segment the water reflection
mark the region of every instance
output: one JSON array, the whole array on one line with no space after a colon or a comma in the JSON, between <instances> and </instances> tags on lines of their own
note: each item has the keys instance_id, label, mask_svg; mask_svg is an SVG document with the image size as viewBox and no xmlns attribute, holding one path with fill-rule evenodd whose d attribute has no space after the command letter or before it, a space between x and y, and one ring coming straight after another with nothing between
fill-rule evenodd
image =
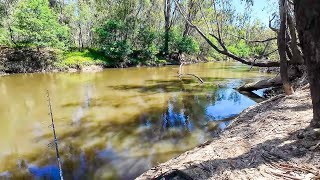
<instances>
[{"instance_id":1,"label":"water reflection","mask_svg":"<svg viewBox=\"0 0 320 180\"><path fill-rule=\"evenodd\" d=\"M200 144L211 138L214 133L224 128L232 121L233 117L249 106L255 104L254 100L232 89L242 83L242 80L250 81L261 74L254 72L246 72L242 66L240 71L234 71L234 66L221 64L204 64L200 65L186 66L185 72L194 71L207 81L212 83L200 85L194 79L185 79L181 82L176 76L176 67L170 67L154 69L144 68L135 68L123 70L108 70L100 73L88 74L53 74L49 75L13 76L0 81L1 87L5 87L0 93L5 97L4 101L9 103L9 106L0 106L0 120L10 131L3 136L4 131L0 131L1 138L14 144L16 151L7 151L12 147L4 144L0 157L0 178L17 179L28 179L32 177L36 179L58 179L59 172L56 165L55 152L53 148L45 148L52 139L51 131L44 122L47 117L45 99L36 94L49 87L52 92L56 123L60 152L63 162L63 170L65 179L133 179L148 169ZM9 83L17 81L24 91L13 89L17 86ZM41 83L37 86L25 84L26 80ZM24 132L24 137L10 135L15 132ZM25 126L20 128L19 123ZM16 108L19 113L14 113ZM11 126L12 121L16 126ZM11 101L5 99L11 97Z\"/></svg>"}]
</instances>

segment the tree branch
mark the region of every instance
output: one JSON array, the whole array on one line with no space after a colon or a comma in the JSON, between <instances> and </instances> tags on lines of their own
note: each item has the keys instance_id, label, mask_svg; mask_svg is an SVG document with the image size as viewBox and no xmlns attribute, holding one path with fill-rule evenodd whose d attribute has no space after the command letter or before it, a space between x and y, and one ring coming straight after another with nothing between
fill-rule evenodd
<instances>
[{"instance_id":1,"label":"tree branch","mask_svg":"<svg viewBox=\"0 0 320 180\"><path fill-rule=\"evenodd\" d=\"M271 37L273 38L269 38L264 40L258 40L248 41L246 42L253 43L263 43L268 42L273 40L277 40L277 37Z\"/></svg>"},{"instance_id":2,"label":"tree branch","mask_svg":"<svg viewBox=\"0 0 320 180\"><path fill-rule=\"evenodd\" d=\"M224 48L223 49L223 50L220 49L203 33L199 27L190 22L181 8L177 0L174 0L175 4L179 11L185 19L188 24L197 31L202 38L213 48L219 53L220 53L227 56L228 57L247 65L249 65L261 67L278 67L280 66L279 62L272 61L264 62L257 62L247 61L246 59L239 57L235 55L229 51L227 49L222 42L223 41L218 41L219 45ZM215 38L219 39L218 37L214 36Z\"/></svg>"},{"instance_id":3,"label":"tree branch","mask_svg":"<svg viewBox=\"0 0 320 180\"><path fill-rule=\"evenodd\" d=\"M184 64L185 63L181 63L179 68L179 72L178 73L179 79L182 79L182 76L192 76L198 79L199 80L202 85L204 82L200 77L194 74L186 73L188 74L183 74L182 72L182 68Z\"/></svg>"},{"instance_id":4,"label":"tree branch","mask_svg":"<svg viewBox=\"0 0 320 180\"><path fill-rule=\"evenodd\" d=\"M270 16L269 19L269 28L273 31L277 33L279 33L279 29L277 29L271 26L273 25L271 24L273 20L274 20L276 16L274 14L273 18L270 19Z\"/></svg>"}]
</instances>

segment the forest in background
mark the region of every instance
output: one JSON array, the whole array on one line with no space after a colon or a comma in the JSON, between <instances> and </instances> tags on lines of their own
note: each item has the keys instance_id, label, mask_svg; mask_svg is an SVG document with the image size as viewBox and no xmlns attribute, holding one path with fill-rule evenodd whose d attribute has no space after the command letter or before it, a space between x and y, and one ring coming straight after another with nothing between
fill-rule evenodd
<instances>
[{"instance_id":1,"label":"forest in background","mask_svg":"<svg viewBox=\"0 0 320 180\"><path fill-rule=\"evenodd\" d=\"M207 60L223 60L227 57L215 50L191 25L186 18L199 28L207 30L205 34L214 45L221 48L219 40L223 40L223 44L232 54L242 58L270 59L279 60L276 41L266 41L260 42L251 40L260 40L271 39L276 36L274 31L254 18L251 13L252 1L243 2L246 6L246 12L238 13L231 1L221 0L182 0L178 1L170 0L161 0L157 1L147 0L72 0L68 1L62 0L0 0L0 45L4 47L41 49L48 48L55 51L58 57L57 66L75 67L94 64L102 65L106 67L124 67L142 65L151 66L165 64L169 61L187 61L191 59L205 58ZM210 32L219 31L219 39L214 37ZM273 23L278 27L279 21L277 17Z\"/></svg>"}]
</instances>

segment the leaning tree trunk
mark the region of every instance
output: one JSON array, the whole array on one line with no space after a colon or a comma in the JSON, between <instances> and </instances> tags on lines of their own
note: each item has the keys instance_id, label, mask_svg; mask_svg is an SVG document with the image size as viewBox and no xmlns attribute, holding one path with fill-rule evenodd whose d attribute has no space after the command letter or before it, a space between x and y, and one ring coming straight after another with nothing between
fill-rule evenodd
<instances>
[{"instance_id":1,"label":"leaning tree trunk","mask_svg":"<svg viewBox=\"0 0 320 180\"><path fill-rule=\"evenodd\" d=\"M295 13L298 33L305 61L307 66L312 100L313 106L313 120L311 125L316 127L320 127L320 0L294 0L295 9Z\"/></svg>"},{"instance_id":2,"label":"leaning tree trunk","mask_svg":"<svg viewBox=\"0 0 320 180\"><path fill-rule=\"evenodd\" d=\"M286 12L287 4L286 0L280 0L280 20L281 18L280 30L278 34L278 42L280 61L280 72L281 78L283 85L284 90L286 95L290 95L293 94L293 89L291 86L288 75L288 63L286 55L286 24L287 16L286 18L287 13Z\"/></svg>"}]
</instances>

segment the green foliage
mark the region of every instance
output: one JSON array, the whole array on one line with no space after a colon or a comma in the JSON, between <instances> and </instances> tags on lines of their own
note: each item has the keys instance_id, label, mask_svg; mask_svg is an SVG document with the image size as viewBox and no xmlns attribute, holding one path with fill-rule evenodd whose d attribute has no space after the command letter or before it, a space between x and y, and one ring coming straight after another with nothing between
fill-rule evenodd
<instances>
[{"instance_id":1,"label":"green foliage","mask_svg":"<svg viewBox=\"0 0 320 180\"><path fill-rule=\"evenodd\" d=\"M175 27L169 32L169 48L170 52L177 52L191 54L195 54L199 52L200 50L200 48L198 42L194 40L191 36L187 36L183 37L181 32L182 31Z\"/></svg>"},{"instance_id":2,"label":"green foliage","mask_svg":"<svg viewBox=\"0 0 320 180\"><path fill-rule=\"evenodd\" d=\"M48 0L22 0L18 3L14 17L15 20L12 28L14 36L19 38L15 41L20 45L23 46L46 47L65 48L67 43L69 39L69 32L67 27L62 25L58 23L58 16L53 13L49 6Z\"/></svg>"},{"instance_id":3,"label":"green foliage","mask_svg":"<svg viewBox=\"0 0 320 180\"><path fill-rule=\"evenodd\" d=\"M250 52L251 52L250 56L259 56L263 55L264 52L263 52L265 48L263 45L259 44L260 45L255 45L250 48Z\"/></svg>"},{"instance_id":4,"label":"green foliage","mask_svg":"<svg viewBox=\"0 0 320 180\"><path fill-rule=\"evenodd\" d=\"M146 27L147 28L141 28L138 35L139 44L138 47L141 52L140 56L141 54L142 58L144 58L148 60L156 60L156 54L160 53L159 52L159 48L157 44L158 35L156 31L150 28Z\"/></svg>"},{"instance_id":5,"label":"green foliage","mask_svg":"<svg viewBox=\"0 0 320 180\"><path fill-rule=\"evenodd\" d=\"M108 66L151 65L163 64L167 62L158 59L163 55L164 48L165 20L163 11L164 7L163 1L137 0L110 0L106 1L84 0L71 0L63 4L57 0L55 6L49 6L49 0L14 0L0 1L0 44L12 46L11 36L18 46L34 47L49 47L66 51L73 49L97 49L99 53L99 59L108 58ZM228 49L237 56L245 57L260 56L264 51L266 43L262 44L246 44L241 38L252 40L265 39L275 36L274 32L270 31L258 21L251 21L248 13L236 13L235 8L230 1L217 1L217 12L209 1L201 2L202 12L196 10L197 6L188 6L191 1L185 0L181 5L194 24L198 26L205 34L210 29L215 33L219 32L215 21L219 21L221 36ZM193 29L189 27L188 36L183 36L186 26L184 17L175 13L171 14L169 36L169 53L184 53L194 57L199 55L218 60L223 60L227 58L216 51ZM82 52L75 52L67 53L64 63L68 65L77 65L94 63L91 51L86 50ZM266 49L266 53L276 49L276 42L272 42ZM206 34L213 44L222 49L216 39ZM171 12L173 12L175 7L172 0ZM248 7L252 1L242 0L248 3Z\"/></svg>"},{"instance_id":6,"label":"green foliage","mask_svg":"<svg viewBox=\"0 0 320 180\"><path fill-rule=\"evenodd\" d=\"M199 44L190 36L185 36L187 37L182 37L177 43L177 49L181 52L183 52L189 54L195 54L199 52L200 51Z\"/></svg>"},{"instance_id":7,"label":"green foliage","mask_svg":"<svg viewBox=\"0 0 320 180\"><path fill-rule=\"evenodd\" d=\"M7 30L4 28L0 27L0 45L5 45L9 44L9 39Z\"/></svg>"},{"instance_id":8,"label":"green foliage","mask_svg":"<svg viewBox=\"0 0 320 180\"><path fill-rule=\"evenodd\" d=\"M132 45L130 41L124 36L126 28L124 23L120 21L116 20L110 20L103 23L100 27L96 28L96 32L98 36L98 40L100 45L101 50L105 53L106 56L112 59L114 59L114 63L117 65L127 60L128 60L128 55L132 53Z\"/></svg>"},{"instance_id":9,"label":"green foliage","mask_svg":"<svg viewBox=\"0 0 320 180\"><path fill-rule=\"evenodd\" d=\"M243 57L249 57L250 53L250 47L246 44L245 40L241 40L235 44L233 44L228 47L229 51L238 56Z\"/></svg>"}]
</instances>

